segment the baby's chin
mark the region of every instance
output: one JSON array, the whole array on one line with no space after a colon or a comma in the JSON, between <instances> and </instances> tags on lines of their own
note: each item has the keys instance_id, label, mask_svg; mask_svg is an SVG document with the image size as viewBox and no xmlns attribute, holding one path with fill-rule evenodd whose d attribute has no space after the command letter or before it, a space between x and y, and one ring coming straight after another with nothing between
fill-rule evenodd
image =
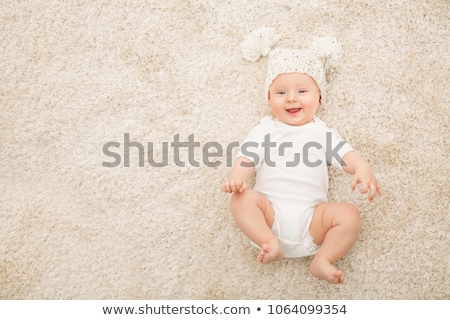
<instances>
[{"instance_id":1,"label":"baby's chin","mask_svg":"<svg viewBox=\"0 0 450 320\"><path fill-rule=\"evenodd\" d=\"M314 122L314 118L312 117L307 117L301 116L301 111L290 113L288 117L281 117L277 119L284 123L291 126L301 126ZM292 114L296 115L298 116L292 116Z\"/></svg>"}]
</instances>

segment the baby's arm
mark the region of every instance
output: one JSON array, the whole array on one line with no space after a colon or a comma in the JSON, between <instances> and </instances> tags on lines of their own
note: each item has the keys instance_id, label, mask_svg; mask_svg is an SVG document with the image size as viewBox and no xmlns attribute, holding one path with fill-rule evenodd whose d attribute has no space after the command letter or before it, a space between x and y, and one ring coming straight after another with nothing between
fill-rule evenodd
<instances>
[{"instance_id":1,"label":"baby's arm","mask_svg":"<svg viewBox=\"0 0 450 320\"><path fill-rule=\"evenodd\" d=\"M357 185L361 183L360 193L365 194L369 192L368 200L371 202L374 198L375 194L381 197L382 196L380 187L378 185L375 176L369 163L364 158L354 151L349 151L344 155L343 160L345 164L342 168L348 173L353 175L351 186L352 190L354 191Z\"/></svg>"},{"instance_id":2,"label":"baby's arm","mask_svg":"<svg viewBox=\"0 0 450 320\"><path fill-rule=\"evenodd\" d=\"M246 182L253 173L255 171L255 167L252 161L245 157L238 157L235 161L231 170L228 180L223 183L222 187L222 191L229 193L238 192L242 192L247 189Z\"/></svg>"}]
</instances>

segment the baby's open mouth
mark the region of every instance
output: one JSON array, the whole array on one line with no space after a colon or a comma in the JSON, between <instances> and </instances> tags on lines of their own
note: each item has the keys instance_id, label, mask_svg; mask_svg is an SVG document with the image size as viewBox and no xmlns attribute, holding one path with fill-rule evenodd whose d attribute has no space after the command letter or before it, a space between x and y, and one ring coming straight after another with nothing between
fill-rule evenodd
<instances>
[{"instance_id":1,"label":"baby's open mouth","mask_svg":"<svg viewBox=\"0 0 450 320\"><path fill-rule=\"evenodd\" d=\"M289 113L295 113L300 111L302 109L300 108L293 108L285 110Z\"/></svg>"}]
</instances>

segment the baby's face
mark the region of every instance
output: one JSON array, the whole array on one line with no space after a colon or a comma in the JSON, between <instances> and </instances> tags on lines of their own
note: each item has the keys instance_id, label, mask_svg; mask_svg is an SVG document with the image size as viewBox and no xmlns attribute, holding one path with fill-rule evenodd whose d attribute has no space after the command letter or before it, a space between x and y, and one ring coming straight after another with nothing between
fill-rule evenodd
<instances>
[{"instance_id":1,"label":"baby's face","mask_svg":"<svg viewBox=\"0 0 450 320\"><path fill-rule=\"evenodd\" d=\"M274 115L279 120L289 125L300 126L312 122L313 118L321 104L320 101L320 91L314 79L308 75L303 73L286 73L278 76L272 83L269 90L269 96L268 101Z\"/></svg>"}]
</instances>

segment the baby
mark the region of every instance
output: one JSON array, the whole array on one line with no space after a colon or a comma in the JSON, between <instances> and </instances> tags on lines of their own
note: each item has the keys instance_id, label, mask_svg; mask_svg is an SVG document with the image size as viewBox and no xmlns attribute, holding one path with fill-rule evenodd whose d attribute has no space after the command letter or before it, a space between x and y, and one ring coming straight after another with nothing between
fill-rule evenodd
<instances>
[{"instance_id":1,"label":"baby","mask_svg":"<svg viewBox=\"0 0 450 320\"><path fill-rule=\"evenodd\" d=\"M354 176L350 185L353 191L361 183L360 192L368 195L368 200L372 201L376 194L382 195L370 164L339 136L336 130L330 128L315 115L326 97L326 74L338 59L340 47L332 37L317 38L309 49L298 50L282 49L269 50L276 40L270 28L254 31L243 45L244 58L255 62L264 53L269 55L265 87L265 95L273 115L262 118L259 124L253 128L242 144L228 178L221 187L224 192L233 193L230 204L232 215L238 226L260 251L256 261L263 264L288 258L295 258L315 255L310 266L310 272L314 276L334 284L344 284L343 273L332 265L347 253L355 243L361 230L361 219L358 209L350 203L331 203L327 201L328 181L328 163ZM246 182L256 170L256 181L253 190L247 188Z\"/></svg>"}]
</instances>

